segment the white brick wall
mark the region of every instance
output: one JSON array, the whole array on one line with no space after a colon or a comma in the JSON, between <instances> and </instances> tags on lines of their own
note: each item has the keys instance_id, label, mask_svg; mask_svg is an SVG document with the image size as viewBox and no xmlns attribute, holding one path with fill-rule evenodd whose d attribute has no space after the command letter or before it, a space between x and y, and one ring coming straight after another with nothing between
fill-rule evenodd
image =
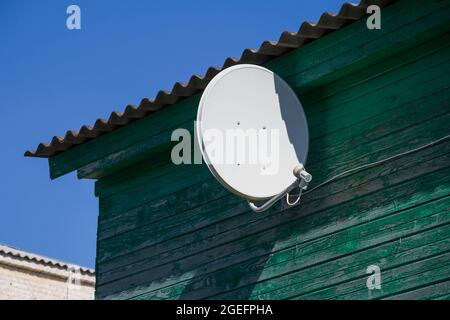
<instances>
[{"instance_id":1,"label":"white brick wall","mask_svg":"<svg viewBox=\"0 0 450 320\"><path fill-rule=\"evenodd\" d=\"M95 276L87 272L80 272L74 273L67 270L71 267L75 267L78 271L78 267L67 265L54 265L50 263L38 262L34 260L10 255L0 252L0 300L11 299L35 299L42 300L46 299L59 300L89 300L94 299ZM70 277L72 284L68 283Z\"/></svg>"}]
</instances>

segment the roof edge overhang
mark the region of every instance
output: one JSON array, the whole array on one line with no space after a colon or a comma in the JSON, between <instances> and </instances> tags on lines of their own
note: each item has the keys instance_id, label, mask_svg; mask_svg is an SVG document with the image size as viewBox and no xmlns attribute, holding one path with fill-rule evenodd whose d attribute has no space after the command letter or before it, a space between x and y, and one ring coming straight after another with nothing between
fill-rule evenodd
<instances>
[{"instance_id":1,"label":"roof edge overhang","mask_svg":"<svg viewBox=\"0 0 450 320\"><path fill-rule=\"evenodd\" d=\"M297 32L283 32L277 41L264 41L258 49L245 49L240 58L227 58L221 67L210 67L204 76L193 75L187 83L176 82L171 91L159 91L154 99L143 98L138 106L128 105L123 112L112 112L107 120L98 118L93 126L84 125L77 131L69 129L63 137L54 136L50 143L40 143L35 150L29 150L24 153L25 157L34 157L49 158L122 127L134 121L145 117L157 111L174 104L181 100L201 92L214 77L221 71L229 67L239 64L251 64L262 65L275 58L279 57L312 41L316 40L353 22L364 18L367 14L367 8L371 5L377 5L382 8L399 0L361 0L359 4L344 3L338 14L334 15L327 12L323 13L317 23L303 22Z\"/></svg>"}]
</instances>

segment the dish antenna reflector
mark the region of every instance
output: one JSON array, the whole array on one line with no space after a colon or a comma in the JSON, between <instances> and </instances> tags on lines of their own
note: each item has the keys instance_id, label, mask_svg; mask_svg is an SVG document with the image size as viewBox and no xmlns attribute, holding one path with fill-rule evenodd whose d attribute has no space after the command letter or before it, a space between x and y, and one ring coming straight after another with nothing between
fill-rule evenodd
<instances>
[{"instance_id":1,"label":"dish antenna reflector","mask_svg":"<svg viewBox=\"0 0 450 320\"><path fill-rule=\"evenodd\" d=\"M230 191L246 199L253 210L258 212L266 210L286 195L287 206L297 204L302 190L306 189L312 177L305 171L304 166L307 158L309 138L307 120L302 106L295 93L285 81L268 69L256 65L240 64L223 70L212 79L204 91L199 104L196 127L197 139L203 157L210 171L219 182ZM289 191L299 188L298 198L293 204L289 200ZM258 206L255 201L264 204Z\"/></svg>"}]
</instances>

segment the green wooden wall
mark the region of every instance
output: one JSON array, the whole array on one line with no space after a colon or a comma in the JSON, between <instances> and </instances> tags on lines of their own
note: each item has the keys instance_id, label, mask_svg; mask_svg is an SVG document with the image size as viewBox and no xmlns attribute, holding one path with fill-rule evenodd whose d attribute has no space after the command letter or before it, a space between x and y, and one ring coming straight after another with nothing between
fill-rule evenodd
<instances>
[{"instance_id":1,"label":"green wooden wall","mask_svg":"<svg viewBox=\"0 0 450 320\"><path fill-rule=\"evenodd\" d=\"M98 299L383 299L408 298L445 299L450 297L450 141L338 180L305 196L300 206L283 211L276 207L265 213L252 213L244 201L225 190L203 165L174 165L170 163L170 134L174 128L183 127L192 131L199 96L195 96L104 136L50 159L51 174L54 178L77 168L79 178L95 178L99 209L96 271L97 275L96 295ZM450 1L399 1L382 11L382 30L369 31L361 20L268 63L267 67L278 73L298 92L308 117L311 140L307 169L314 177L311 187L340 172L412 149L450 133ZM381 267L382 290L368 290L366 269L370 264Z\"/></svg>"}]
</instances>

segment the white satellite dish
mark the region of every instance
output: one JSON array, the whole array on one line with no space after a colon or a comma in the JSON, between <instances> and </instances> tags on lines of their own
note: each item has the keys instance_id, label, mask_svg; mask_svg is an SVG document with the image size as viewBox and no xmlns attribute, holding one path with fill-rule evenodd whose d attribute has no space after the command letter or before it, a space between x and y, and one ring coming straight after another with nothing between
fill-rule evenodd
<instances>
[{"instance_id":1,"label":"white satellite dish","mask_svg":"<svg viewBox=\"0 0 450 320\"><path fill-rule=\"evenodd\" d=\"M301 104L294 92L285 81L268 69L256 65L242 64L225 69L213 78L206 88L200 100L196 126L197 140L204 159L210 171L223 186L232 192L248 200L251 208L255 211L266 210L285 195L289 205L289 191L300 187L299 198L302 190L306 188L311 177L303 168L307 158L309 137L306 117ZM258 207L252 201L264 201L265 203Z\"/></svg>"}]
</instances>

